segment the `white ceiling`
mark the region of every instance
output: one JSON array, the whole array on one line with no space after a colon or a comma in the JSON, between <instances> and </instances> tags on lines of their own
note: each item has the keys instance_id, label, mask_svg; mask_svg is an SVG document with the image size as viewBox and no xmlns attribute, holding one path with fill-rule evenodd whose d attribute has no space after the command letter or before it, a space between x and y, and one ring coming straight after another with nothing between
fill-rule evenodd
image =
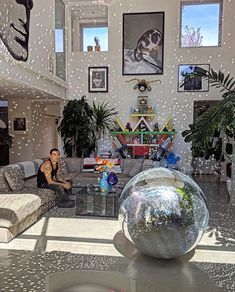
<instances>
[{"instance_id":1,"label":"white ceiling","mask_svg":"<svg viewBox=\"0 0 235 292\"><path fill-rule=\"evenodd\" d=\"M108 5L104 3L105 4L99 4L92 1L85 1L87 2L81 1L83 2L80 1L76 2L69 2L69 9L70 7L72 21L75 19L92 19L107 18L108 16Z\"/></svg>"},{"instance_id":2,"label":"white ceiling","mask_svg":"<svg viewBox=\"0 0 235 292\"><path fill-rule=\"evenodd\" d=\"M33 88L26 84L24 84L10 80L5 80L7 79L0 78L0 99L4 99L3 100L11 98L22 99L56 99L60 99L51 94L41 90Z\"/></svg>"}]
</instances>

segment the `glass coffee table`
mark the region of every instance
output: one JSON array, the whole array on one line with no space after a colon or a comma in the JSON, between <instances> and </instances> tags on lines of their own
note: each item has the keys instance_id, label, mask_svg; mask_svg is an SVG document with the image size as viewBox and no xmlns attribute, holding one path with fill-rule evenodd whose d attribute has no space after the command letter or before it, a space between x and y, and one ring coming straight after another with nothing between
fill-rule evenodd
<instances>
[{"instance_id":1,"label":"glass coffee table","mask_svg":"<svg viewBox=\"0 0 235 292\"><path fill-rule=\"evenodd\" d=\"M90 188L90 186L86 186L84 187L76 187L74 191L76 196L76 204L75 215L80 216L89 216L106 217L110 217L117 218L119 209L119 198L123 188L118 187L116 188L113 187L111 192L105 193L101 193L98 188Z\"/></svg>"}]
</instances>

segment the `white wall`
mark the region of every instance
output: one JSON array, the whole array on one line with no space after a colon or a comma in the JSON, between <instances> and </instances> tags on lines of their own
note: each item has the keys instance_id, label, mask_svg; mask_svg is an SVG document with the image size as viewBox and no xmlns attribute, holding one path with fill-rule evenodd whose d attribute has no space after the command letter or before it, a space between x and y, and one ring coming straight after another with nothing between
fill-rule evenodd
<instances>
[{"instance_id":1,"label":"white wall","mask_svg":"<svg viewBox=\"0 0 235 292\"><path fill-rule=\"evenodd\" d=\"M14 163L20 161L24 161L38 158L43 157L47 157L51 148L58 147L58 137L57 126L55 122L60 115L60 102L49 101L45 100L40 101L30 100L12 100L12 98L9 102L9 132L13 137L13 146L10 150L10 163ZM19 132L14 131L13 126L13 121L15 117L26 117L27 123L27 132Z\"/></svg>"},{"instance_id":2,"label":"white wall","mask_svg":"<svg viewBox=\"0 0 235 292\"><path fill-rule=\"evenodd\" d=\"M69 60L69 99L78 98L85 94L90 102L94 100L98 101L105 100L109 101L111 105L116 107L119 112L120 118L125 125L129 120L133 126L135 122L129 118L129 108L135 106L139 94L137 90L133 90L134 84L129 84L125 82L135 77L149 80L156 79L161 79L161 84L152 84L152 91L148 92L149 102L151 106L155 106L157 111L155 123L157 120L160 126L169 114L173 114L174 126L177 132L174 142L174 149L175 153L181 156L181 167L189 169L191 164L190 145L185 143L181 135L182 131L188 128L188 124L192 123L193 113L193 104L194 100L209 100L220 99L221 95L214 88L210 88L209 92L196 92L192 93L188 92L177 92L178 72L178 64L210 64L212 68L222 70L225 74L229 72L234 76L234 62L235 32L233 28L235 23L235 1L228 0L224 0L222 34L222 47L194 48L179 48L180 3L180 1L152 0L118 0L112 2L109 6L109 52L71 53ZM165 11L164 54L164 75L142 76L122 76L122 13L145 12L160 12ZM94 94L88 93L88 66L109 66L109 93Z\"/></svg>"},{"instance_id":3,"label":"white wall","mask_svg":"<svg viewBox=\"0 0 235 292\"><path fill-rule=\"evenodd\" d=\"M0 77L13 80L43 91L62 98L66 98L66 89L67 83L54 75L51 71L51 65L55 65L54 40L55 15L54 0L42 0L38 1L33 1L34 5L31 11L30 16L29 47L29 56L27 62L19 62L12 57L0 40L0 61L1 65L0 72Z\"/></svg>"},{"instance_id":4,"label":"white wall","mask_svg":"<svg viewBox=\"0 0 235 292\"><path fill-rule=\"evenodd\" d=\"M8 116L9 122L9 134L13 135L13 146L10 150L10 163L14 163L18 161L31 160L32 158L33 147L32 138L33 133L32 132L32 126L31 128L32 123L31 118L32 120L31 101L29 100L9 100L8 106L9 108ZM13 128L13 124L14 118L18 118L24 117L26 118L27 126L27 132L15 132Z\"/></svg>"}]
</instances>

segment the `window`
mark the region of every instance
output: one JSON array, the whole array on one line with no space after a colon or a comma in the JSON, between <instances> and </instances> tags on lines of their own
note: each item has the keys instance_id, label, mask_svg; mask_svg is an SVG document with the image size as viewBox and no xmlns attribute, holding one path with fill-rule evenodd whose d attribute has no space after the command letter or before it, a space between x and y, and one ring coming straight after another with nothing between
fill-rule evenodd
<instances>
[{"instance_id":1,"label":"window","mask_svg":"<svg viewBox=\"0 0 235 292\"><path fill-rule=\"evenodd\" d=\"M55 51L56 53L60 53L64 52L64 30L62 29L55 29Z\"/></svg>"},{"instance_id":2,"label":"window","mask_svg":"<svg viewBox=\"0 0 235 292\"><path fill-rule=\"evenodd\" d=\"M81 26L81 38L82 36L81 45L81 51L97 50L98 51L108 51L108 27L106 26L99 26L93 27L95 26L90 27L86 26Z\"/></svg>"},{"instance_id":3,"label":"window","mask_svg":"<svg viewBox=\"0 0 235 292\"><path fill-rule=\"evenodd\" d=\"M209 0L202 2L181 2L181 21L180 44L181 47L192 47L215 46L221 46L221 28L222 6L222 0Z\"/></svg>"},{"instance_id":4,"label":"window","mask_svg":"<svg viewBox=\"0 0 235 292\"><path fill-rule=\"evenodd\" d=\"M64 80L66 80L66 73L65 44L65 7L62 1L60 0L56 0L55 3L55 45L56 65L56 76Z\"/></svg>"}]
</instances>

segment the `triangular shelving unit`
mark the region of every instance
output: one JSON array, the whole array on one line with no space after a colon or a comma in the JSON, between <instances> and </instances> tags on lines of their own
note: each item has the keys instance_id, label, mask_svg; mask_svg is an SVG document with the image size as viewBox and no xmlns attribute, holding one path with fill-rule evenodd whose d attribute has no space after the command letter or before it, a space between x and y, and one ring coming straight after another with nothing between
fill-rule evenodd
<instances>
[{"instance_id":1,"label":"triangular shelving unit","mask_svg":"<svg viewBox=\"0 0 235 292\"><path fill-rule=\"evenodd\" d=\"M144 123L148 131L151 132L153 131L151 127L147 122L143 116L142 116L133 129L133 131L137 131L135 130L142 124L140 123Z\"/></svg>"}]
</instances>

